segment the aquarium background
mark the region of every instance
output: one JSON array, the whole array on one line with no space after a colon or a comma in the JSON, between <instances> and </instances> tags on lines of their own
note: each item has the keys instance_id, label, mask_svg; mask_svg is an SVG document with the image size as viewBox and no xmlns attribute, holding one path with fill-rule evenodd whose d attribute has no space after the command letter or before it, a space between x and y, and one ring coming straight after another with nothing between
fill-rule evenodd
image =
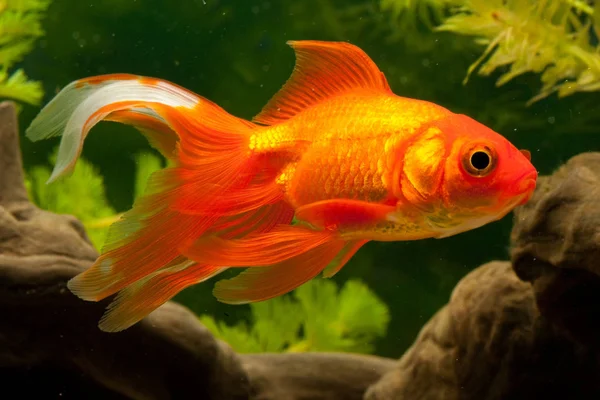
<instances>
[{"instance_id":1,"label":"aquarium background","mask_svg":"<svg viewBox=\"0 0 600 400\"><path fill-rule=\"evenodd\" d=\"M486 77L475 74L463 85L467 69L486 49L471 37L450 32L434 32L429 25L436 15L427 9L406 10L399 16L389 4L393 1L341 0L266 1L240 0L168 0L53 0L41 24L46 33L18 66L32 79L42 82L45 94L40 105L44 104L69 82L86 76L122 72L153 76L177 83L215 102L232 114L251 119L290 76L294 62L294 53L285 41L304 39L348 41L361 47L380 66L395 94L432 101L457 112L467 114L506 136L518 147L531 150L533 162L541 174L548 174L573 155L599 149L600 97L597 92L579 93L563 98L552 96L527 106L527 101L537 94L541 87L539 74L529 73L516 77L498 88L497 80L507 68L500 69ZM332 279L341 286L350 279L360 279L389 307L390 319L386 334L377 341L373 353L398 358L413 341L421 327L448 299L454 286L469 271L490 260L507 259L512 214L499 222L447 239L392 243L369 243ZM131 207L135 191L136 155L142 151L155 152L135 129L112 123L103 123L93 129L86 142L82 154L103 175L108 203L120 213ZM175 298L199 315L204 314L229 324L250 318L250 307L219 304L211 294L214 279L183 291ZM26 172L40 166L50 167L49 158L59 139L33 143L22 136L21 144ZM23 103L19 117L23 132L41 107ZM91 186L89 192L63 192L63 203L76 203L95 192ZM367 320L370 309L361 309Z\"/></svg>"}]
</instances>

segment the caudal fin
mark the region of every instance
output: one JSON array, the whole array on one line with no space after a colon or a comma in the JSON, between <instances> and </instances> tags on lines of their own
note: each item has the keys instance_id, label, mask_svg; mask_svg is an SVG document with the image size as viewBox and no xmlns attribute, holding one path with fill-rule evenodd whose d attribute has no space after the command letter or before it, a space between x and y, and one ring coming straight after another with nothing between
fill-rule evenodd
<instances>
[{"instance_id":1,"label":"caudal fin","mask_svg":"<svg viewBox=\"0 0 600 400\"><path fill-rule=\"evenodd\" d=\"M151 142L156 147L168 158L172 158L178 136L164 119L151 105L164 105L192 110L204 101L199 96L171 83L150 78L126 74L110 74L75 81L63 88L41 111L26 131L26 135L30 140L35 141L62 135L55 167L51 176L49 182L71 172L81 152L84 141L91 128L101 120L112 120L132 125L143 131Z\"/></svg>"},{"instance_id":2,"label":"caudal fin","mask_svg":"<svg viewBox=\"0 0 600 400\"><path fill-rule=\"evenodd\" d=\"M233 116L213 103L172 83L156 79L124 74L115 74L79 80L68 85L40 112L27 131L27 136L33 141L62 135L57 160L50 181L69 173L80 155L85 138L94 125L103 120L115 121L131 125L139 129L164 156L172 160L172 167L155 172L150 179L145 192L122 218L110 227L108 238L101 255L91 267L68 282L69 289L83 300L97 301L120 291L102 325L108 330L117 330L136 321L174 295L185 284L203 279L206 269L197 271L199 276L178 269L190 265L200 265L181 255L181 243L193 241L206 234L234 238L255 231L266 231L279 224L290 224L294 212L282 200L282 193L274 183L275 171L264 155L251 152L248 145L251 136L262 127ZM223 270L224 266L214 266L214 273Z\"/></svg>"},{"instance_id":3,"label":"caudal fin","mask_svg":"<svg viewBox=\"0 0 600 400\"><path fill-rule=\"evenodd\" d=\"M227 268L198 264L187 260L170 267L165 267L142 278L120 291L108 307L99 324L100 329L107 332L116 332L126 329L140 320L187 287L204 281L224 271Z\"/></svg>"}]
</instances>

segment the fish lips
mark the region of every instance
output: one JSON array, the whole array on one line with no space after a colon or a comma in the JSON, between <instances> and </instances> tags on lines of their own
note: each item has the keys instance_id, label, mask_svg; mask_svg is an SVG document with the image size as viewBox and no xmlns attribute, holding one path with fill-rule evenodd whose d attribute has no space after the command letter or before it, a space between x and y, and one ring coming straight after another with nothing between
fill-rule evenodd
<instances>
[{"instance_id":1,"label":"fish lips","mask_svg":"<svg viewBox=\"0 0 600 400\"><path fill-rule=\"evenodd\" d=\"M537 171L534 170L533 172L529 172L525 174L522 178L518 180L518 193L521 193L523 197L518 204L521 205L527 203L532 196L535 190L537 182Z\"/></svg>"}]
</instances>

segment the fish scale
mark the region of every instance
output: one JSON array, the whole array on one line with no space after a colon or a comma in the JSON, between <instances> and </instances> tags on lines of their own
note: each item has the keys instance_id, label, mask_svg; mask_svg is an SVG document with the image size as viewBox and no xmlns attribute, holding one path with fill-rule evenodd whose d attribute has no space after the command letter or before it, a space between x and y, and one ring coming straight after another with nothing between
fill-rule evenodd
<instances>
[{"instance_id":1,"label":"fish scale","mask_svg":"<svg viewBox=\"0 0 600 400\"><path fill-rule=\"evenodd\" d=\"M271 151L275 147L285 148L296 142L306 143L300 160L294 163L293 169L284 169L278 180L291 204L296 207L317 201L338 198L371 201L380 201L388 197L391 188L389 184L397 149L416 132L422 124L445 115L447 111L433 104L422 103L414 104L402 98L367 92L337 97L324 102L304 112L288 122L268 128L257 134L252 143L255 151ZM415 109L421 110L419 117L415 117Z\"/></svg>"}]
</instances>

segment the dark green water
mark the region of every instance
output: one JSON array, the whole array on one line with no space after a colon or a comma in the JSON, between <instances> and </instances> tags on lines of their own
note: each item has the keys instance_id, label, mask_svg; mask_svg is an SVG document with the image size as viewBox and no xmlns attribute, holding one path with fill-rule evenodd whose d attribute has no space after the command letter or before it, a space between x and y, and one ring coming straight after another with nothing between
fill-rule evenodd
<instances>
[{"instance_id":1,"label":"dark green water","mask_svg":"<svg viewBox=\"0 0 600 400\"><path fill-rule=\"evenodd\" d=\"M498 89L494 84L498 74L484 78L474 75L466 86L461 84L468 66L481 54L482 48L473 44L471 39L451 34L430 33L423 27L405 34L398 32L388 15L377 10L377 2L339 0L274 1L156 0L55 0L44 23L47 35L22 64L31 78L43 81L46 91L45 103L63 86L75 79L98 74L123 72L154 76L175 82L210 99L238 117L252 118L287 79L293 67L294 55L285 42L291 39L345 40L362 47L385 73L394 92L400 95L433 101L454 111L467 114L505 135L518 147L530 149L536 166L542 175L548 173L575 154L599 149L600 98L598 94L579 94L560 100L553 97L525 108L525 102L539 90L539 76L525 75ZM456 282L472 269L487 261L507 258L512 215L499 222L449 239L402 243L369 243L334 279L339 282L355 277L361 278L389 305L392 315L387 337L378 343L377 354L393 357L400 356L424 324L447 300ZM131 154L149 147L145 139L133 129L106 122L95 128L85 143L83 155L99 167L105 178L110 201L120 212L131 207L134 164ZM209 313L222 320L234 320L247 314L247 307L219 304L211 295L213 281L186 290L176 298L198 313ZM46 163L48 152L57 144L57 140L34 143L22 138L25 167ZM21 128L27 127L40 108L26 106L20 116Z\"/></svg>"}]
</instances>

